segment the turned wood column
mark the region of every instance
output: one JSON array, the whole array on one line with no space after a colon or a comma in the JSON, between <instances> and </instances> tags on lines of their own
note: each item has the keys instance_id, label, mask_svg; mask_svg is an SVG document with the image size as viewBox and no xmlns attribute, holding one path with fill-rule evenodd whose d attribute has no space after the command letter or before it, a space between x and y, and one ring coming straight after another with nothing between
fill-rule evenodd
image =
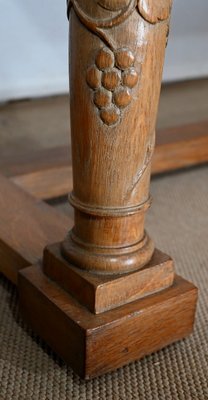
<instances>
[{"instance_id":1,"label":"turned wood column","mask_svg":"<svg viewBox=\"0 0 208 400\"><path fill-rule=\"evenodd\" d=\"M73 191L68 198L75 211L75 224L62 247L63 254L73 264L84 269L104 273L120 273L138 269L148 263L154 251L154 244L144 229L145 214L150 204L149 185L151 169L151 162L155 141L155 128L164 58L168 29L171 0L87 0L71 0L68 5L70 21L70 55L69 59L70 71L70 95L73 174Z\"/></svg>"}]
</instances>

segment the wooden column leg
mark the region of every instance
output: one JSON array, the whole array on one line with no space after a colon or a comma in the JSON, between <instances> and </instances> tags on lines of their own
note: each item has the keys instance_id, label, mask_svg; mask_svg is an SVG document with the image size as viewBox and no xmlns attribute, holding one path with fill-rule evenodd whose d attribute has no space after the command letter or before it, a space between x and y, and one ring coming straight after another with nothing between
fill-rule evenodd
<instances>
[{"instance_id":1,"label":"wooden column leg","mask_svg":"<svg viewBox=\"0 0 208 400\"><path fill-rule=\"evenodd\" d=\"M111 370L160 348L188 334L192 330L196 301L196 288L174 274L173 262L170 257L157 250L144 228L145 215L150 205L149 186L152 156L155 142L155 127L160 90L165 48L168 34L171 0L156 1L150 0L71 0L68 5L70 20L70 58L71 122L73 172L73 191L68 199L75 209L74 227L63 242L47 247L44 252L42 268L32 267L20 273L19 288L24 315L38 333L83 377L88 378Z\"/></svg>"}]
</instances>

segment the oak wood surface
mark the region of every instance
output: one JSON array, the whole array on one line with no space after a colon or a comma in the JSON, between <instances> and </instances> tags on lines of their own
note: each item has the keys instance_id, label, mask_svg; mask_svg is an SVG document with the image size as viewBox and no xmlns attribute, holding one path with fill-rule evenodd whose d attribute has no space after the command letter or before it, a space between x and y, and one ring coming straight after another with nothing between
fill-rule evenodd
<instances>
[{"instance_id":1,"label":"oak wood surface","mask_svg":"<svg viewBox=\"0 0 208 400\"><path fill-rule=\"evenodd\" d=\"M59 147L30 152L25 151L23 154L10 157L1 155L0 166L1 171L20 187L39 199L50 199L68 194L72 189L73 184L72 179L72 170L70 158L70 152L67 146L59 146ZM197 165L208 162L208 121L202 121L200 122L158 130L156 134L156 146L152 162L152 175L159 173L171 171L181 168Z\"/></svg>"},{"instance_id":2,"label":"oak wood surface","mask_svg":"<svg viewBox=\"0 0 208 400\"><path fill-rule=\"evenodd\" d=\"M157 132L156 139L156 150L153 157L152 170L153 174L161 173L192 166L208 162L208 121L202 121L195 124L190 124L179 127L171 128L160 131Z\"/></svg>"},{"instance_id":3,"label":"oak wood surface","mask_svg":"<svg viewBox=\"0 0 208 400\"><path fill-rule=\"evenodd\" d=\"M70 32L69 36L70 46L69 59L70 75L70 111L72 155L73 190L69 196L70 203L75 209L74 226L62 244L62 254L69 262L82 269L108 274L126 273L141 268L149 262L154 252L154 243L144 229L145 215L150 205L149 185L151 169L151 162L155 144L155 129L160 93L165 50L168 35L172 0L157 3L147 0L140 2L133 0L114 1L72 0L68 2L68 14L70 21Z\"/></svg>"},{"instance_id":4,"label":"oak wood surface","mask_svg":"<svg viewBox=\"0 0 208 400\"><path fill-rule=\"evenodd\" d=\"M68 0L68 15L70 19L70 92L73 190L70 194L69 200L74 209L74 226L61 241L59 253L45 249L43 263L38 258L34 260L35 265L19 271L18 285L23 314L32 327L85 379L109 371L141 357L189 334L193 328L197 291L195 287L181 278L174 275L172 260L155 250L153 241L144 229L145 216L151 202L149 191L152 158L155 145L155 129L165 50L168 36L170 13L172 1L132 0ZM18 248L14 255L22 255L24 249L30 254L30 249L34 247L39 254L50 233L51 243L57 234L56 226L60 226L61 235L65 226L59 215L51 216L51 207L44 208L43 217L34 205L33 199L22 199L15 189L13 196L15 203L12 220L7 219L12 226L16 215L23 234L19 233L15 223L12 227L12 240L2 240L14 250L17 238L25 248ZM32 179L39 183L39 196L44 197L44 182L39 180L39 173L35 170ZM9 196L11 201L12 197L10 185L5 180L3 202ZM47 182L53 183L53 170L45 169ZM29 185L30 180L23 176L23 180ZM65 169L65 177L69 171Z\"/></svg>"},{"instance_id":5,"label":"oak wood surface","mask_svg":"<svg viewBox=\"0 0 208 400\"><path fill-rule=\"evenodd\" d=\"M44 252L43 263L43 270L46 275L71 294L77 300L86 307L93 313L98 314L107 310L115 308L123 304L129 303L143 297L154 293L164 289L172 285L174 277L174 268L172 259L168 256L156 249L150 262L142 269L129 274L121 275L101 275L90 273L70 265L63 257L61 253L61 248L60 244L55 244L47 247Z\"/></svg>"},{"instance_id":6,"label":"oak wood surface","mask_svg":"<svg viewBox=\"0 0 208 400\"><path fill-rule=\"evenodd\" d=\"M53 169L57 169L71 165L71 155L70 149L66 145L58 146L51 148L49 147L36 150L28 150L27 146L25 145L23 140L19 140L23 150L14 154L8 155L1 152L0 163L0 169L2 174L9 178L21 176L47 171ZM48 141L51 139L48 137Z\"/></svg>"},{"instance_id":7,"label":"oak wood surface","mask_svg":"<svg viewBox=\"0 0 208 400\"><path fill-rule=\"evenodd\" d=\"M66 292L46 277L40 266L32 266L20 271L18 284L20 296L21 307L23 315L33 328L52 348L56 352L83 378L90 378L110 371L138 359L190 334L193 328L194 317L197 297L197 290L195 286L180 277L176 277L173 286L163 291L115 309L95 316L77 302Z\"/></svg>"},{"instance_id":8,"label":"oak wood surface","mask_svg":"<svg viewBox=\"0 0 208 400\"><path fill-rule=\"evenodd\" d=\"M49 148L52 149L59 146L68 146L69 142L69 99L68 95L57 96L35 99L29 99L4 103L0 103L0 166L2 160L12 159L27 153L32 154ZM208 79L199 79L182 82L174 82L170 84L163 84L161 92L157 123L157 131L172 127L196 123L207 120L208 98L207 99L208 83Z\"/></svg>"},{"instance_id":9,"label":"oak wood surface","mask_svg":"<svg viewBox=\"0 0 208 400\"><path fill-rule=\"evenodd\" d=\"M24 191L6 178L0 175L0 264L0 271L14 283L16 283L18 270L39 261L42 257L43 250L46 245L55 242L64 238L70 225L72 225L72 220L65 215L60 213L51 207L39 200L35 200L32 196Z\"/></svg>"},{"instance_id":10,"label":"oak wood surface","mask_svg":"<svg viewBox=\"0 0 208 400\"><path fill-rule=\"evenodd\" d=\"M72 177L72 168L69 163L65 166L56 167L55 165L51 168L24 174L12 177L11 180L13 182L24 190L28 192L36 198L44 200L48 200L66 195L71 191L73 186Z\"/></svg>"}]
</instances>

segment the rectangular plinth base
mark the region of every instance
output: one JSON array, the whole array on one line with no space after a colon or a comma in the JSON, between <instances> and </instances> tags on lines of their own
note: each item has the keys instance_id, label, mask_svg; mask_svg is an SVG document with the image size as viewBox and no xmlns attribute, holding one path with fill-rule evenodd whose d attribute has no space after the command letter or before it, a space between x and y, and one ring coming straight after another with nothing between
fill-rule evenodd
<instances>
[{"instance_id":1,"label":"rectangular plinth base","mask_svg":"<svg viewBox=\"0 0 208 400\"><path fill-rule=\"evenodd\" d=\"M91 273L76 267L68 263L61 254L61 245L58 243L46 247L44 251L43 264L43 269L45 274L73 296L74 298L86 307L93 313L98 314L103 312L131 302L148 295L153 294L172 285L174 277L174 269L173 260L167 255L156 248L149 263L141 269L126 274L100 275Z\"/></svg>"},{"instance_id":2,"label":"rectangular plinth base","mask_svg":"<svg viewBox=\"0 0 208 400\"><path fill-rule=\"evenodd\" d=\"M62 358L83 378L88 379L115 369L136 360L188 335L192 332L197 298L197 288L193 285L180 277L176 276L171 287L158 293L111 310L98 315L92 313L44 275L41 267L36 265L19 272L19 289L21 306L24 317L35 331L47 342L58 355Z\"/></svg>"}]
</instances>

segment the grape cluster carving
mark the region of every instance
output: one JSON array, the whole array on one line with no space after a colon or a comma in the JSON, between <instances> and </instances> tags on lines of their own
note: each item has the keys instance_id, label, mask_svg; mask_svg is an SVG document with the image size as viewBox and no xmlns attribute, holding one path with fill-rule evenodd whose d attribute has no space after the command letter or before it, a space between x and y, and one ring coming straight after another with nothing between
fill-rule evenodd
<instances>
[{"instance_id":1,"label":"grape cluster carving","mask_svg":"<svg viewBox=\"0 0 208 400\"><path fill-rule=\"evenodd\" d=\"M132 89L137 85L139 77L138 73L134 67L135 60L135 56L129 49L125 48L119 49L114 52L107 47L104 48L100 49L96 56L95 64L88 68L86 79L89 86L93 91L93 101L99 112L100 117L104 124L110 126L116 124L120 120L123 111L130 103L132 99Z\"/></svg>"}]
</instances>

